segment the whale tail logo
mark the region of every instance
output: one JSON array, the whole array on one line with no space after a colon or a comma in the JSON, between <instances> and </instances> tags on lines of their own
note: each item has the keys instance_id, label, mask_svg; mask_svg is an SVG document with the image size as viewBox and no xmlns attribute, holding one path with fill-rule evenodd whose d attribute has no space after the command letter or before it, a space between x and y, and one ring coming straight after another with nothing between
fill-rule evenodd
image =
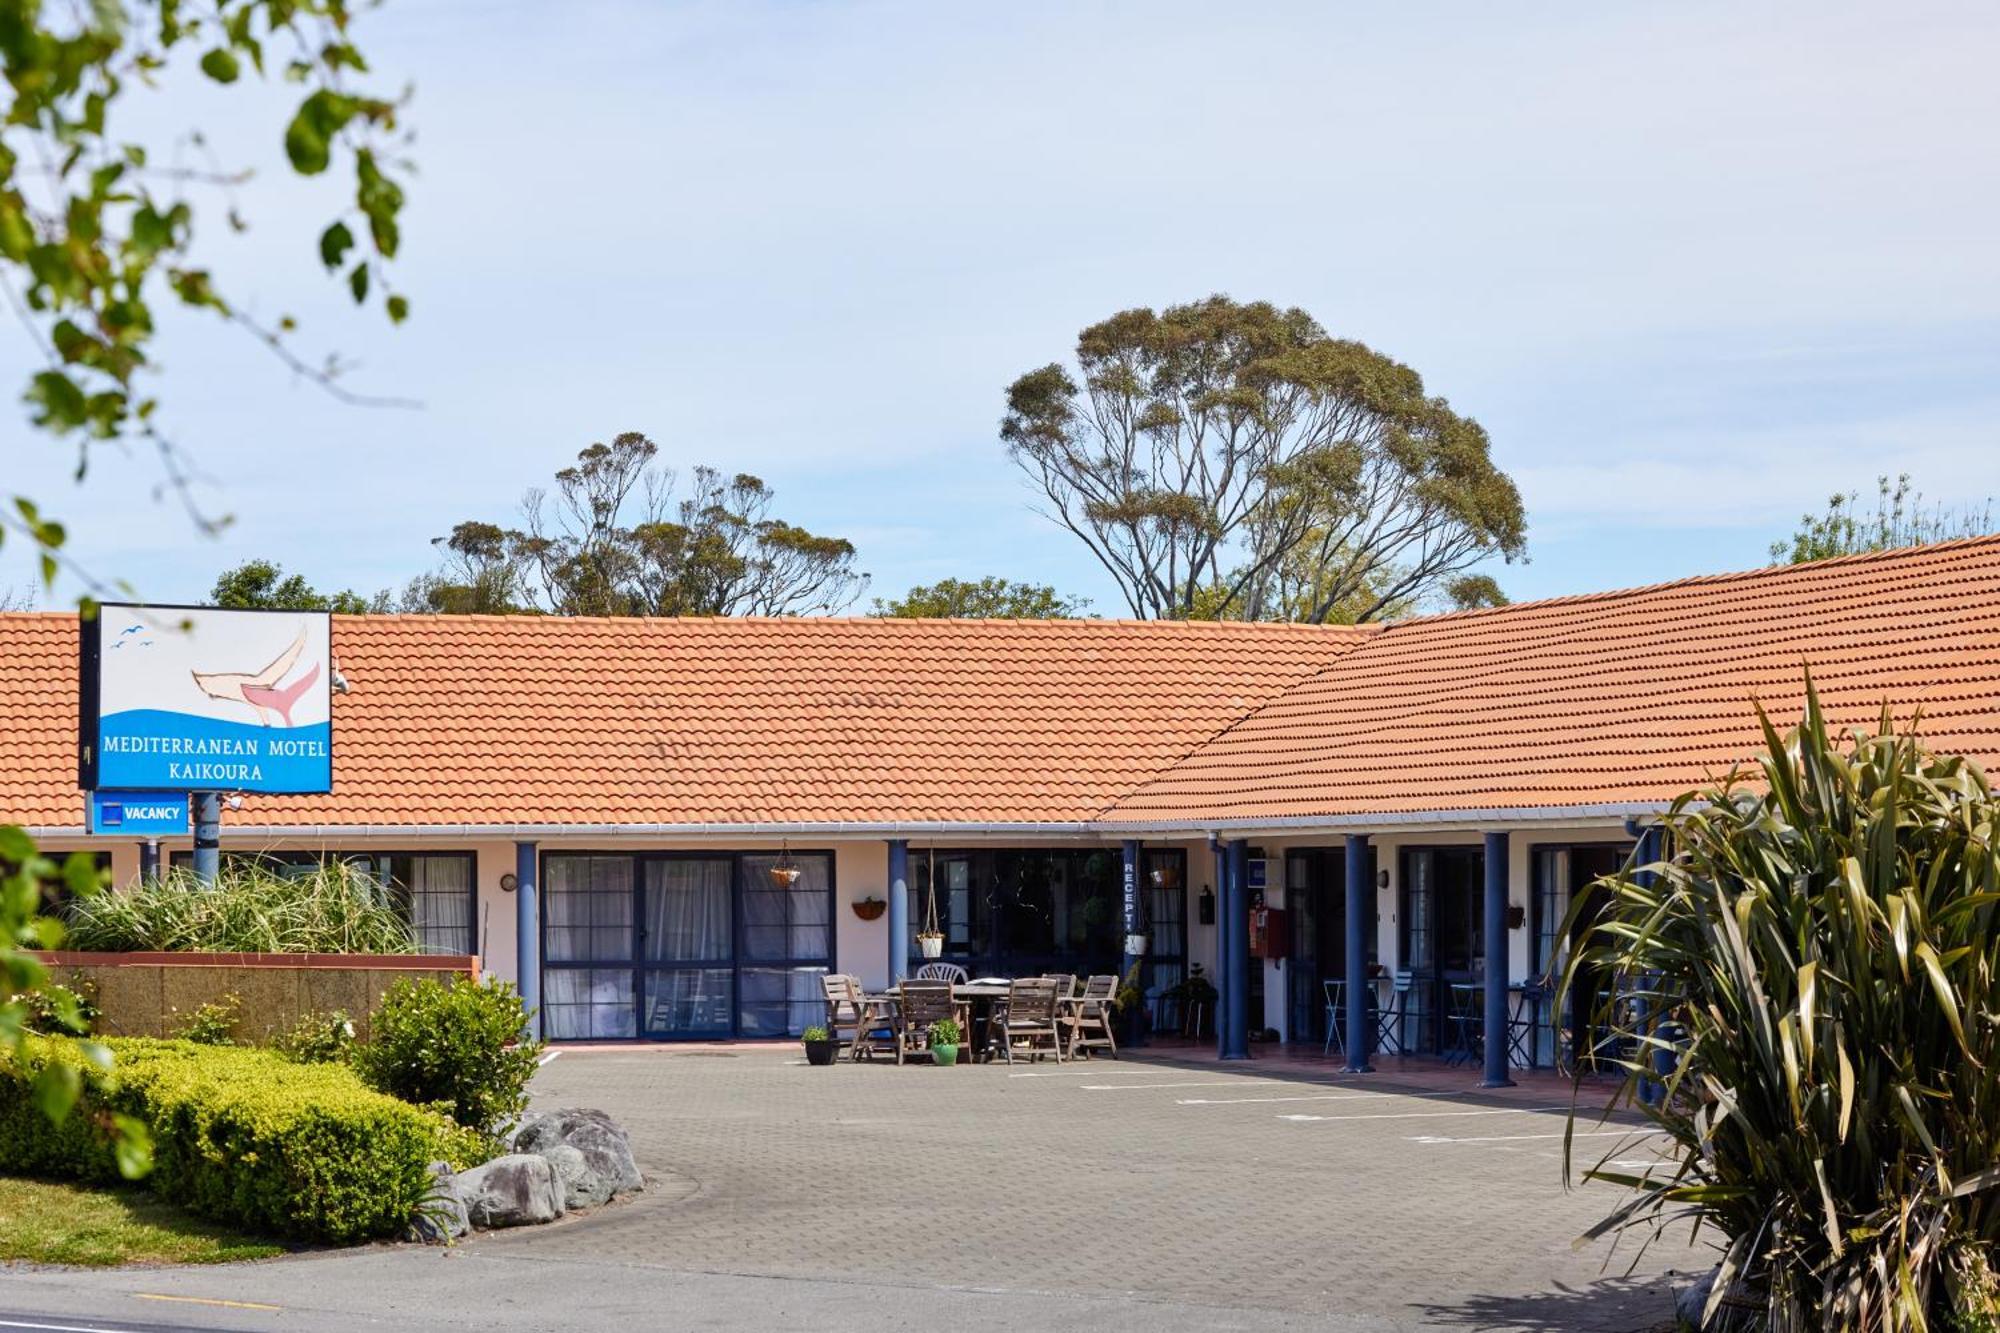
<instances>
[{"instance_id":1,"label":"whale tail logo","mask_svg":"<svg viewBox=\"0 0 2000 1333\"><path fill-rule=\"evenodd\" d=\"M256 711L259 722L269 727L273 713L287 726L291 726L291 710L319 676L319 667L315 663L289 684L279 684L296 664L305 647L306 635L302 629L288 647L260 670L253 672L191 672L195 684L208 697L222 701L242 703Z\"/></svg>"}]
</instances>

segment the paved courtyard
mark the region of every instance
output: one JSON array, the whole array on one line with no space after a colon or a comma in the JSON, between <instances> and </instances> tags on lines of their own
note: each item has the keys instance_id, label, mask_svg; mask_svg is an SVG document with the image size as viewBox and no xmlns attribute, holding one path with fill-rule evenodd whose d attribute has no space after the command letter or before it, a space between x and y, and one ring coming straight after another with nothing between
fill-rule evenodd
<instances>
[{"instance_id":1,"label":"paved courtyard","mask_svg":"<svg viewBox=\"0 0 2000 1333\"><path fill-rule=\"evenodd\" d=\"M633 1311L674 1309L670 1327L1015 1327L1086 1321L1103 1328L1655 1329L1671 1315L1669 1269L1696 1271L1708 1261L1680 1246L1655 1248L1635 1276L1601 1245L1575 1250L1572 1241L1618 1197L1608 1186L1564 1191L1559 1173L1568 1085L1544 1079L1491 1095L1471 1091L1476 1075L1432 1067L1351 1078L1316 1060L1220 1065L1189 1052L1066 1065L805 1067L794 1048L565 1050L535 1080L538 1105L601 1105L626 1123L655 1186L640 1199L555 1228L482 1236L445 1257L403 1249L292 1259L234 1269L73 1279L92 1289L195 1295L284 1306L291 1327L354 1302L387 1319L428 1310L423 1327L629 1327ZM264 1327L253 1315L196 1307L218 1327ZM1591 1155L1623 1143L1630 1130L1589 1126Z\"/></svg>"}]
</instances>

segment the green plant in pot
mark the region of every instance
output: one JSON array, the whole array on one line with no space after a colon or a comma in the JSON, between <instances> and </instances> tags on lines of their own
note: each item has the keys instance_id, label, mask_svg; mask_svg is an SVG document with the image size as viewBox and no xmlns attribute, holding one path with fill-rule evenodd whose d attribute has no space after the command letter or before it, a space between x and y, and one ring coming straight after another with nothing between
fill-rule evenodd
<instances>
[{"instance_id":1,"label":"green plant in pot","mask_svg":"<svg viewBox=\"0 0 2000 1333\"><path fill-rule=\"evenodd\" d=\"M943 1066L956 1065L962 1035L960 1027L955 1019L943 1018L932 1022L927 1029L928 1045L936 1064Z\"/></svg>"},{"instance_id":2,"label":"green plant in pot","mask_svg":"<svg viewBox=\"0 0 2000 1333\"><path fill-rule=\"evenodd\" d=\"M805 1028L801 1036L809 1065L819 1066L831 1065L836 1058L839 1044L824 1025L816 1025Z\"/></svg>"}]
</instances>

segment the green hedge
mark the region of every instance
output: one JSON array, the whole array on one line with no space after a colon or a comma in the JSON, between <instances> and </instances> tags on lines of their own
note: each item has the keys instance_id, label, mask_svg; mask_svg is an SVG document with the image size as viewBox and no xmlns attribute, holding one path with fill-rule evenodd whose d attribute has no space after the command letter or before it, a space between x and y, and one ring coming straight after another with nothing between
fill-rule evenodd
<instances>
[{"instance_id":1,"label":"green hedge","mask_svg":"<svg viewBox=\"0 0 2000 1333\"><path fill-rule=\"evenodd\" d=\"M49 1061L81 1062L73 1042L29 1039L11 1063L0 1061L0 1170L111 1183L120 1177L105 1123L113 1112L132 1115L146 1124L155 1140L150 1186L159 1196L205 1216L269 1235L339 1243L399 1233L429 1193L429 1162L441 1157L463 1166L474 1151L442 1117L369 1089L345 1066L295 1064L267 1051L135 1038L107 1040L116 1062L108 1084L90 1090L61 1124L51 1123L29 1095L32 1076Z\"/></svg>"}]
</instances>

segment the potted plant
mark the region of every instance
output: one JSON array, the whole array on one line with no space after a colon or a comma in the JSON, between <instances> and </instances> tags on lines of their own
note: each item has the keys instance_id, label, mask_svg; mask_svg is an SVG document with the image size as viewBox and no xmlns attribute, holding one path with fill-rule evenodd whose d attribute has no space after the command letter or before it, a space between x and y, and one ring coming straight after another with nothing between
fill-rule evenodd
<instances>
[{"instance_id":1,"label":"potted plant","mask_svg":"<svg viewBox=\"0 0 2000 1333\"><path fill-rule=\"evenodd\" d=\"M1139 982L1139 965L1135 964L1122 980L1114 998L1114 1006L1121 1020L1124 1033L1123 1040L1128 1047L1142 1045L1149 1025L1144 992Z\"/></svg>"},{"instance_id":2,"label":"potted plant","mask_svg":"<svg viewBox=\"0 0 2000 1333\"><path fill-rule=\"evenodd\" d=\"M805 1029L801 1036L809 1065L818 1066L830 1065L836 1060L839 1044L824 1025L814 1025Z\"/></svg>"},{"instance_id":3,"label":"potted plant","mask_svg":"<svg viewBox=\"0 0 2000 1333\"><path fill-rule=\"evenodd\" d=\"M927 960L934 960L941 956L944 943L944 936L939 925L937 905L935 853L932 849L926 888L926 914L924 927L916 933L915 938L920 955Z\"/></svg>"},{"instance_id":4,"label":"potted plant","mask_svg":"<svg viewBox=\"0 0 2000 1333\"><path fill-rule=\"evenodd\" d=\"M928 1047L937 1065L949 1067L956 1064L962 1033L955 1019L947 1017L933 1021L927 1029Z\"/></svg>"}]
</instances>

